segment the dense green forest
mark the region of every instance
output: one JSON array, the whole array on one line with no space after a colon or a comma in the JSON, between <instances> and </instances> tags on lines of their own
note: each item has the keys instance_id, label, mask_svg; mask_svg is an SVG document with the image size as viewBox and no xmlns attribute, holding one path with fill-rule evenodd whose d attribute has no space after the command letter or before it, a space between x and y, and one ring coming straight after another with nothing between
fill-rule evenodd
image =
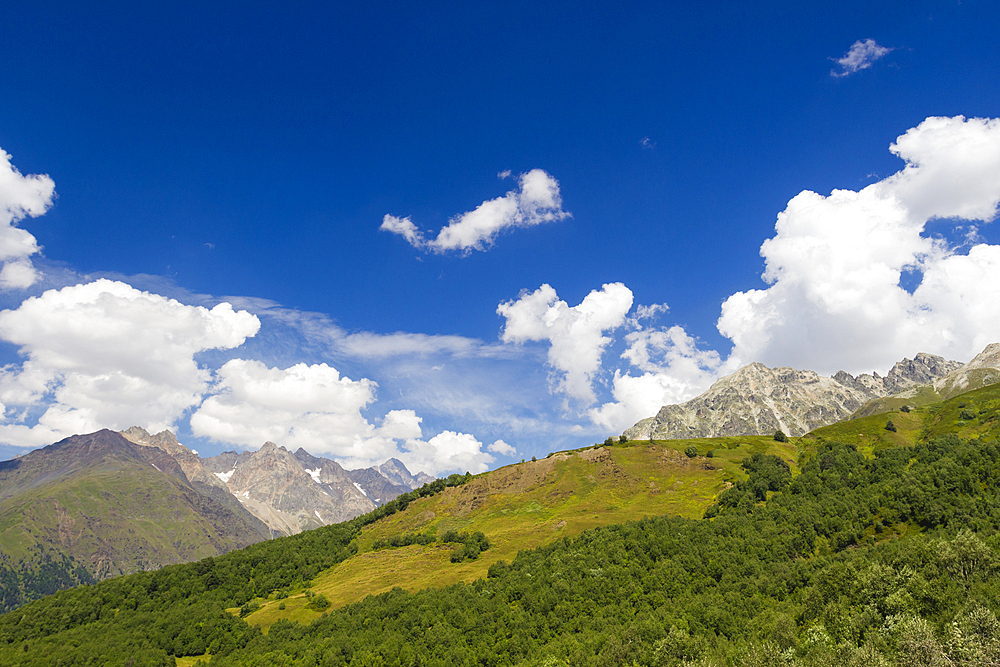
<instances>
[{"instance_id":1,"label":"dense green forest","mask_svg":"<svg viewBox=\"0 0 1000 667\"><path fill-rule=\"evenodd\" d=\"M37 545L32 550L32 555L18 563L13 563L4 555L0 555L0 611L8 611L32 600L83 584L92 584L97 581L84 567L71 558L62 553Z\"/></svg>"},{"instance_id":2,"label":"dense green forest","mask_svg":"<svg viewBox=\"0 0 1000 667\"><path fill-rule=\"evenodd\" d=\"M851 445L820 440L803 452L796 477L778 457L757 454L743 461L747 476L721 494L702 520L661 517L593 530L493 565L487 579L411 594L398 589L325 614L311 625L279 621L265 635L226 610L304 584L318 571L348 556L360 527L446 485L442 480L354 521L255 546L223 557L120 578L55 594L0 617L0 665L174 665L174 656L211 654L210 666L271 665L439 666L476 665L668 666L684 663L758 665L983 665L1000 663L1000 585L995 576L1000 565L1000 447L995 439L944 435L910 447L884 448L868 458Z\"/></svg>"}]
</instances>

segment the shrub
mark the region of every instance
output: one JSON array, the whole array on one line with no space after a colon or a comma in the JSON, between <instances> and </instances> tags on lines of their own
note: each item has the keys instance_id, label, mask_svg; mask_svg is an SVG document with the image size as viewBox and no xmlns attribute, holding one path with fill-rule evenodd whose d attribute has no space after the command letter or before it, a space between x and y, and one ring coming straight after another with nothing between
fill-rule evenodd
<instances>
[{"instance_id":1,"label":"shrub","mask_svg":"<svg viewBox=\"0 0 1000 667\"><path fill-rule=\"evenodd\" d=\"M786 434L780 429L774 433L773 439L778 442L787 442L788 438Z\"/></svg>"},{"instance_id":2,"label":"shrub","mask_svg":"<svg viewBox=\"0 0 1000 667\"><path fill-rule=\"evenodd\" d=\"M893 432L897 432L897 428L891 420L888 420L885 426L885 430Z\"/></svg>"},{"instance_id":3,"label":"shrub","mask_svg":"<svg viewBox=\"0 0 1000 667\"><path fill-rule=\"evenodd\" d=\"M509 571L509 565L503 560L499 560L489 567L487 575L488 578L496 578L502 576Z\"/></svg>"},{"instance_id":4,"label":"shrub","mask_svg":"<svg viewBox=\"0 0 1000 667\"><path fill-rule=\"evenodd\" d=\"M614 440L612 437L608 437L604 442L604 445L609 447L614 445Z\"/></svg>"},{"instance_id":5,"label":"shrub","mask_svg":"<svg viewBox=\"0 0 1000 667\"><path fill-rule=\"evenodd\" d=\"M905 413L909 413L911 411L911 407L907 405L904 405L900 407L900 411Z\"/></svg>"},{"instance_id":6,"label":"shrub","mask_svg":"<svg viewBox=\"0 0 1000 667\"><path fill-rule=\"evenodd\" d=\"M628 442L628 438L623 434L619 436L619 442L623 444Z\"/></svg>"},{"instance_id":7,"label":"shrub","mask_svg":"<svg viewBox=\"0 0 1000 667\"><path fill-rule=\"evenodd\" d=\"M975 419L976 417L975 413L972 410L964 409L960 411L960 419L966 421L970 421Z\"/></svg>"},{"instance_id":8,"label":"shrub","mask_svg":"<svg viewBox=\"0 0 1000 667\"><path fill-rule=\"evenodd\" d=\"M706 454L707 457L709 458L713 458L714 456L714 450L708 450Z\"/></svg>"},{"instance_id":9,"label":"shrub","mask_svg":"<svg viewBox=\"0 0 1000 667\"><path fill-rule=\"evenodd\" d=\"M698 455L698 451L695 446L691 445L685 449L685 453L689 458L693 458Z\"/></svg>"},{"instance_id":10,"label":"shrub","mask_svg":"<svg viewBox=\"0 0 1000 667\"><path fill-rule=\"evenodd\" d=\"M240 619L259 609L260 603L256 601L252 601L247 603L240 607L239 613Z\"/></svg>"}]
</instances>

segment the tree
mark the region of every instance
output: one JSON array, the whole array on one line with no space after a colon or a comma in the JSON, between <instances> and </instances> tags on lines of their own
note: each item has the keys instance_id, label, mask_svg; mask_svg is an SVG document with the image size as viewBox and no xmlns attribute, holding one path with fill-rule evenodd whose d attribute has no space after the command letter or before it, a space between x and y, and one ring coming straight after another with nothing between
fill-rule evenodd
<instances>
[{"instance_id":1,"label":"tree","mask_svg":"<svg viewBox=\"0 0 1000 667\"><path fill-rule=\"evenodd\" d=\"M779 429L774 434L773 439L778 442L787 442L788 440L787 436L783 431Z\"/></svg>"},{"instance_id":2,"label":"tree","mask_svg":"<svg viewBox=\"0 0 1000 667\"><path fill-rule=\"evenodd\" d=\"M698 450L694 445L690 445L685 450L685 454L690 458L695 458L698 454Z\"/></svg>"},{"instance_id":3,"label":"tree","mask_svg":"<svg viewBox=\"0 0 1000 667\"><path fill-rule=\"evenodd\" d=\"M623 444L628 442L628 438L623 434L619 436L619 442Z\"/></svg>"},{"instance_id":4,"label":"tree","mask_svg":"<svg viewBox=\"0 0 1000 667\"><path fill-rule=\"evenodd\" d=\"M897 428L891 420L888 420L885 426L885 430L893 432L897 432Z\"/></svg>"}]
</instances>

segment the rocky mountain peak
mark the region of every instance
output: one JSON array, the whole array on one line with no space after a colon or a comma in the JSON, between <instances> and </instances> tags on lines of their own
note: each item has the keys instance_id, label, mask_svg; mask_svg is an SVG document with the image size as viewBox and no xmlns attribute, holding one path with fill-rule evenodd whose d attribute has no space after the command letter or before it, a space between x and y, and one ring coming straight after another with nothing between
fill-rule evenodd
<instances>
[{"instance_id":1,"label":"rocky mountain peak","mask_svg":"<svg viewBox=\"0 0 1000 667\"><path fill-rule=\"evenodd\" d=\"M138 426L132 426L125 430L120 432L125 437L131 441L136 442L139 440L147 440L150 438L150 434L143 428Z\"/></svg>"}]
</instances>

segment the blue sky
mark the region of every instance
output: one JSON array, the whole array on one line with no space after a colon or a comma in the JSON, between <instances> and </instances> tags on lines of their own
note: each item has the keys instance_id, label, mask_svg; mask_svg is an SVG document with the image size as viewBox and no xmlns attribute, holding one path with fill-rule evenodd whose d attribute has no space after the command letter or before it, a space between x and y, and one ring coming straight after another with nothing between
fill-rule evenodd
<instances>
[{"instance_id":1,"label":"blue sky","mask_svg":"<svg viewBox=\"0 0 1000 667\"><path fill-rule=\"evenodd\" d=\"M10 252L0 320L1 455L12 456L83 428L171 427L202 455L274 441L361 465L391 454L431 472L490 467L617 434L654 406L693 397L717 378L752 360L831 372L887 371L894 361L924 351L966 360L1000 334L989 286L994 275L997 126L985 120L1000 116L1000 7L975 1L913 3L631 3L443 3L135 5L60 3L6 7L0 51L0 147L9 157L8 224L32 235L37 246ZM422 232L422 246L386 229L389 220ZM452 245L433 243L447 226Z\"/></svg>"}]
</instances>

